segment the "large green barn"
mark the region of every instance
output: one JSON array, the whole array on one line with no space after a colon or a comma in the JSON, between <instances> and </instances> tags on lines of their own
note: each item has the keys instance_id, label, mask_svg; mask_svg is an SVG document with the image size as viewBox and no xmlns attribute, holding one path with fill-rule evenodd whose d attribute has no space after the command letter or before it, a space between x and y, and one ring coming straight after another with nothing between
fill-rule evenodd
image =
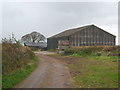
<instances>
[{"instance_id":1,"label":"large green barn","mask_svg":"<svg viewBox=\"0 0 120 90\"><path fill-rule=\"evenodd\" d=\"M110 32L105 31L102 29L94 25L87 25L89 26L85 26L81 27L68 30L65 31L55 35L51 37L47 38L47 46L48 50L53 49L59 48L58 47L58 41L61 40L69 40L70 44L70 46L97 46L110 45L108 46L113 45L115 45L115 41L116 37L115 35L108 33Z\"/></svg>"}]
</instances>

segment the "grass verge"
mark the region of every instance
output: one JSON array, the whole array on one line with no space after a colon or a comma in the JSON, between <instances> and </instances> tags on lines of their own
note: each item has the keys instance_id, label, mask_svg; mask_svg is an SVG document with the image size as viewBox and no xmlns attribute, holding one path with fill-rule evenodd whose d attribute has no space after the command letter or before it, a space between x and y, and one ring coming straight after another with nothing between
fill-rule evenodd
<instances>
[{"instance_id":1,"label":"grass verge","mask_svg":"<svg viewBox=\"0 0 120 90\"><path fill-rule=\"evenodd\" d=\"M18 69L14 72L10 73L12 74L7 75L3 75L2 80L2 88L10 88L14 87L14 86L26 77L37 67L37 63L39 60L38 61L38 57L35 56L35 57L31 59L29 63L23 67Z\"/></svg>"}]
</instances>

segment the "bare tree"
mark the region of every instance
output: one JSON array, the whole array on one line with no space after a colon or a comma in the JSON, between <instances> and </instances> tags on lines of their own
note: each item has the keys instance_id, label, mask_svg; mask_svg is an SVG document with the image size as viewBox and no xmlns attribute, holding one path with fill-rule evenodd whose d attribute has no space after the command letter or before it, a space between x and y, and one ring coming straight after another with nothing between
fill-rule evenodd
<instances>
[{"instance_id":1,"label":"bare tree","mask_svg":"<svg viewBox=\"0 0 120 90\"><path fill-rule=\"evenodd\" d=\"M11 37L11 35L9 35L9 38L2 38L2 43L12 43L10 44L15 43L16 43L17 40L16 39L14 36L13 32Z\"/></svg>"},{"instance_id":2,"label":"bare tree","mask_svg":"<svg viewBox=\"0 0 120 90\"><path fill-rule=\"evenodd\" d=\"M33 43L37 43L43 41L41 42L45 41L46 37L45 39L45 36L37 32L32 32L32 33L24 35L21 39L22 42Z\"/></svg>"}]
</instances>

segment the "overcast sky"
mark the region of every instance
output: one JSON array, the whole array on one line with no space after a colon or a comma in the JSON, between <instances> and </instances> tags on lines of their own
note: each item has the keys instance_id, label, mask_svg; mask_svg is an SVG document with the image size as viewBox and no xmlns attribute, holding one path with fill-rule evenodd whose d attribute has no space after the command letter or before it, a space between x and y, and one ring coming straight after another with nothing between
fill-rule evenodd
<instances>
[{"instance_id":1,"label":"overcast sky","mask_svg":"<svg viewBox=\"0 0 120 90\"><path fill-rule=\"evenodd\" d=\"M14 33L16 38L19 39L24 35L33 32L31 31L36 31L42 34L47 38L49 37L65 30L77 27L94 24L95 25L117 36L118 39L118 3L116 2L25 2L6 2L2 4L2 37L6 37L8 38L12 33L13 32ZM0 17L1 19L1 15Z\"/></svg>"}]
</instances>

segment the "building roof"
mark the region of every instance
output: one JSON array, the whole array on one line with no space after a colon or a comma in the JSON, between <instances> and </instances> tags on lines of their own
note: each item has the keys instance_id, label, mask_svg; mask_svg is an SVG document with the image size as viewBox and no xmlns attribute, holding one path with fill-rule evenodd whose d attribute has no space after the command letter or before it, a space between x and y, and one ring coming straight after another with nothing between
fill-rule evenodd
<instances>
[{"instance_id":1,"label":"building roof","mask_svg":"<svg viewBox=\"0 0 120 90\"><path fill-rule=\"evenodd\" d=\"M37 43L23 43L27 46L31 46L42 47L47 47L47 43L45 42L41 42Z\"/></svg>"},{"instance_id":2,"label":"building roof","mask_svg":"<svg viewBox=\"0 0 120 90\"><path fill-rule=\"evenodd\" d=\"M100 29L100 28L94 25L89 25L81 27L80 27L67 30L64 31L51 37L48 38L55 38L64 36L68 36L72 34L82 30L89 27L94 26ZM110 33L106 31L104 32L106 32L110 34ZM111 35L116 36L112 34L111 34ZM102 29L101 28L101 30L102 30ZM103 31L104 31L104 30L103 29Z\"/></svg>"}]
</instances>

